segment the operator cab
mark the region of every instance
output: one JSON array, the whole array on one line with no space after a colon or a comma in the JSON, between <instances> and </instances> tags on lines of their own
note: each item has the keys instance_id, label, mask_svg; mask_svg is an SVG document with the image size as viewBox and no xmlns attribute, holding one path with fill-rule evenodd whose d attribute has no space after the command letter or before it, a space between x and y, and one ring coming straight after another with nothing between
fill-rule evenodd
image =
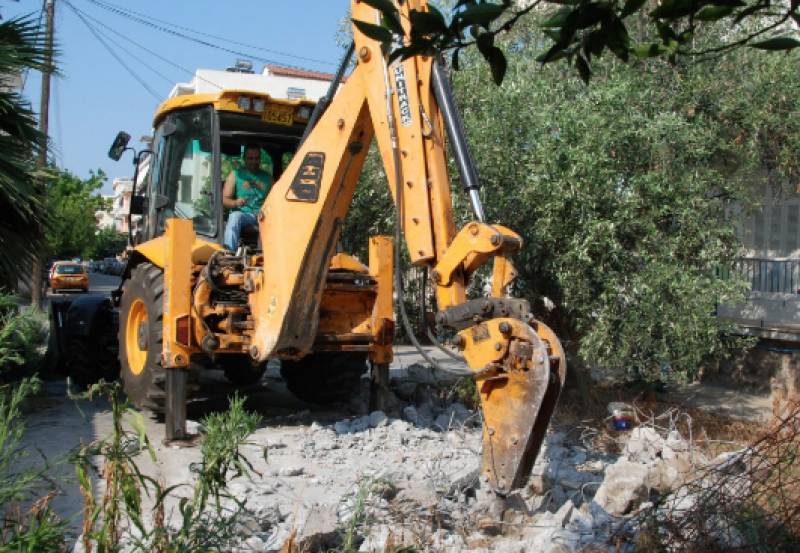
<instances>
[{"instance_id":1,"label":"operator cab","mask_svg":"<svg viewBox=\"0 0 800 553\"><path fill-rule=\"evenodd\" d=\"M261 168L272 176L272 184L278 179L296 151L315 104L311 101L273 99L269 95L243 91L232 90L214 94L197 94L174 97L163 103L155 115L152 148L146 158L140 154L136 160L138 171L146 173L137 177L135 195L144 199L132 202L131 214L140 214L136 243L150 240L164 233L166 221L170 218L192 219L197 237L222 244L229 209L223 208L222 197L223 184L231 171L244 165L243 152L246 144L257 144L261 149ZM257 241L257 232L247 228L242 234L243 241L253 247Z\"/></svg>"}]
</instances>

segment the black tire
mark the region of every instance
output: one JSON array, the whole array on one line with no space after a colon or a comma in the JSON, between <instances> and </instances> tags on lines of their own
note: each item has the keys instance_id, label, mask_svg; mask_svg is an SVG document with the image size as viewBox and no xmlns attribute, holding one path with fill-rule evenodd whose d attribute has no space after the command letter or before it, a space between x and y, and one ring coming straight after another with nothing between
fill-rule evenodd
<instances>
[{"instance_id":1,"label":"black tire","mask_svg":"<svg viewBox=\"0 0 800 553\"><path fill-rule=\"evenodd\" d=\"M296 397L308 402L320 404L329 404L349 401L360 392L360 379L366 370L367 353L357 352L326 352L310 354L298 361L281 361L281 374L285 380L288 388Z\"/></svg>"},{"instance_id":2,"label":"black tire","mask_svg":"<svg viewBox=\"0 0 800 553\"><path fill-rule=\"evenodd\" d=\"M115 332L113 314L110 305L103 305L98 313L90 334L86 336L71 336L66 346L67 353L65 363L65 371L78 386L85 388L101 380L112 382L118 378L120 370L117 349L117 337Z\"/></svg>"},{"instance_id":3,"label":"black tire","mask_svg":"<svg viewBox=\"0 0 800 553\"><path fill-rule=\"evenodd\" d=\"M266 369L266 362L262 363L253 363L248 355L227 355L221 354L216 357L216 363L218 367L223 369L225 377L228 381L239 386L247 386L255 384L259 382L263 376Z\"/></svg>"},{"instance_id":4,"label":"black tire","mask_svg":"<svg viewBox=\"0 0 800 553\"><path fill-rule=\"evenodd\" d=\"M162 270L150 263L145 262L134 267L128 279L123 283L120 307L119 338L119 350L120 372L123 383L123 388L131 404L141 409L147 409L158 414L164 413L166 400L166 374L161 362L163 322L163 296L164 286ZM136 337L132 344L128 343L129 329L139 329L133 333ZM144 308L146 320L140 314Z\"/></svg>"}]
</instances>

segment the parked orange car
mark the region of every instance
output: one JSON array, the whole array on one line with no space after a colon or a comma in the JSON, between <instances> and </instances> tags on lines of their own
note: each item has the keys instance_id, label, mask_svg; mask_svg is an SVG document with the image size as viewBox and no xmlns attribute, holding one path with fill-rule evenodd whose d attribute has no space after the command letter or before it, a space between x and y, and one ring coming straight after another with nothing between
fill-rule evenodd
<instances>
[{"instance_id":1,"label":"parked orange car","mask_svg":"<svg viewBox=\"0 0 800 553\"><path fill-rule=\"evenodd\" d=\"M89 288L89 277L83 265L79 263L57 263L52 269L50 277L50 287L52 291L77 290L88 292Z\"/></svg>"}]
</instances>

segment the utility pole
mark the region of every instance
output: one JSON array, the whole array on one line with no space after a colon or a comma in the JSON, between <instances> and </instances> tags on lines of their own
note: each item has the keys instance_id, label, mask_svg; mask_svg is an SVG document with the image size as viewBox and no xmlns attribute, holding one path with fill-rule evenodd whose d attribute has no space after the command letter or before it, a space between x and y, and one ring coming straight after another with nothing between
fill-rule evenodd
<instances>
[{"instance_id":1,"label":"utility pole","mask_svg":"<svg viewBox=\"0 0 800 553\"><path fill-rule=\"evenodd\" d=\"M37 166L40 170L46 168L47 164L49 129L49 111L51 75L54 69L53 63L54 27L55 0L46 0L46 33L45 37L47 62L45 71L42 72L39 119L39 126L41 133L41 139L38 153ZM41 252L36 252L33 259L31 281L31 304L35 307L40 307L42 300L42 283L43 261ZM46 190L43 182L39 183L40 192L44 194Z\"/></svg>"}]
</instances>

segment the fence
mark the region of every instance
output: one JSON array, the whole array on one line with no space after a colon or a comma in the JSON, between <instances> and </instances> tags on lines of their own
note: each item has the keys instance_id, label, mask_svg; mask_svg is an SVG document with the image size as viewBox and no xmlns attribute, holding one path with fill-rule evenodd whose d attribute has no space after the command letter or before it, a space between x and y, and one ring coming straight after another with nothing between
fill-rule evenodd
<instances>
[{"instance_id":1,"label":"fence","mask_svg":"<svg viewBox=\"0 0 800 553\"><path fill-rule=\"evenodd\" d=\"M752 292L760 292L790 294L800 294L800 259L779 260L759 258L741 258L735 262L735 270L746 278L750 283Z\"/></svg>"}]
</instances>

